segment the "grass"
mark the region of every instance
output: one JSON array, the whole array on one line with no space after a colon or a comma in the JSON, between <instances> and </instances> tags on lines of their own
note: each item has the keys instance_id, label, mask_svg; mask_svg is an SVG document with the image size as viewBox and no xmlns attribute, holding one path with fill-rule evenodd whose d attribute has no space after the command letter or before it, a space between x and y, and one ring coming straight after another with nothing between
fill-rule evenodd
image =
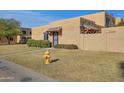
<instances>
[{"instance_id":1,"label":"grass","mask_svg":"<svg viewBox=\"0 0 124 93\"><path fill-rule=\"evenodd\" d=\"M0 47L0 58L5 59L24 66L29 68L39 73L41 73L48 76L60 81L89 81L87 82L94 81L98 81L115 82L124 81L124 53L123 53L102 52L86 51L80 50L73 50L55 49L51 49L50 51L51 55L51 59L53 60L57 59L58 60L48 65L45 65L43 55L45 51L45 49L35 48L30 48L25 45L3 45L1 46Z\"/></svg>"}]
</instances>

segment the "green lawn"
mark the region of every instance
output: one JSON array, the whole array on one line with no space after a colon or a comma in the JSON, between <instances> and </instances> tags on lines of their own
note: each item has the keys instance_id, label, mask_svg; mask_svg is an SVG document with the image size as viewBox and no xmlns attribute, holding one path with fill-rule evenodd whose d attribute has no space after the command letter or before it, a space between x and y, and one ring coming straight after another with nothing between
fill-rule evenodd
<instances>
[{"instance_id":1,"label":"green lawn","mask_svg":"<svg viewBox=\"0 0 124 93\"><path fill-rule=\"evenodd\" d=\"M56 61L48 65L45 65L44 62L43 54L45 50L46 49L34 48L30 48L25 45L4 45L0 46L0 58L2 59L6 59L18 64L19 64L34 70L35 71L43 74L53 78L60 81L124 81L124 53L123 53L102 52L86 51L80 50L72 50L56 49L52 49L50 50L52 58L52 60L58 59L58 61Z\"/></svg>"}]
</instances>

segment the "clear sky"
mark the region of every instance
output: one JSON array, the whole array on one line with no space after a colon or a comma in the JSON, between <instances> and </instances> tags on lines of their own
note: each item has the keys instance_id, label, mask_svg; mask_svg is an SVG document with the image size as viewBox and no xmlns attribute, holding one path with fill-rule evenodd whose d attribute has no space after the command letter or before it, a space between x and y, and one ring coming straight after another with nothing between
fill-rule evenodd
<instances>
[{"instance_id":1,"label":"clear sky","mask_svg":"<svg viewBox=\"0 0 124 93\"><path fill-rule=\"evenodd\" d=\"M102 10L0 10L0 18L13 18L21 22L21 26L24 27L32 27L44 25L48 24L48 23L53 21L58 20L69 18L76 17L92 13L100 12ZM107 10L107 12L108 12L114 16L116 17L120 17L124 18L124 11L122 10Z\"/></svg>"}]
</instances>

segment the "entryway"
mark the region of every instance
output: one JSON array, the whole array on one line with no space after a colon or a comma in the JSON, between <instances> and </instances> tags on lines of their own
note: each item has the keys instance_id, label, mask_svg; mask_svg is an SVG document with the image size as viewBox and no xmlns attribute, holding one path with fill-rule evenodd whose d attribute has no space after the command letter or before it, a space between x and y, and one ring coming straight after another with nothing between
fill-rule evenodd
<instances>
[{"instance_id":1,"label":"entryway","mask_svg":"<svg viewBox=\"0 0 124 93\"><path fill-rule=\"evenodd\" d=\"M58 32L53 32L53 47L55 47L58 43Z\"/></svg>"}]
</instances>

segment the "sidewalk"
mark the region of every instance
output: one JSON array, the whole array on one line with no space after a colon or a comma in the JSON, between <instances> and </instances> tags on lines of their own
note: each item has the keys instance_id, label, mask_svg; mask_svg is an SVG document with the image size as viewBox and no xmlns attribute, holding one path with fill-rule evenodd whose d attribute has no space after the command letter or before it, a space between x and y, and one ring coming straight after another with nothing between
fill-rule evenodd
<instances>
[{"instance_id":1,"label":"sidewalk","mask_svg":"<svg viewBox=\"0 0 124 93\"><path fill-rule=\"evenodd\" d=\"M33 71L20 65L16 64L12 62L7 61L2 59L0 59L0 82L56 82L56 80L54 80L46 76Z\"/></svg>"}]
</instances>

